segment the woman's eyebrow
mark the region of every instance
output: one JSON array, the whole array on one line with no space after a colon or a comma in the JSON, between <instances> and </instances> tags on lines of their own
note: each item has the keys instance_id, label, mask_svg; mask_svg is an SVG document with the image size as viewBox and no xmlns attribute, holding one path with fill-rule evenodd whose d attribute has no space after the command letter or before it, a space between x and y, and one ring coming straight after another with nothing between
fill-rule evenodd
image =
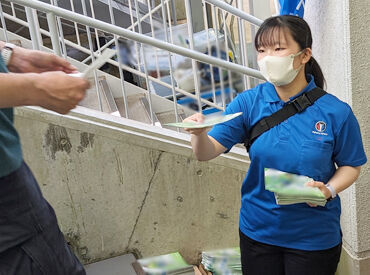
<instances>
[{"instance_id":1,"label":"woman's eyebrow","mask_svg":"<svg viewBox=\"0 0 370 275\"><path fill-rule=\"evenodd\" d=\"M277 46L281 46L279 47L283 46L287 46L287 43L284 41L279 41L279 42L274 45Z\"/></svg>"}]
</instances>

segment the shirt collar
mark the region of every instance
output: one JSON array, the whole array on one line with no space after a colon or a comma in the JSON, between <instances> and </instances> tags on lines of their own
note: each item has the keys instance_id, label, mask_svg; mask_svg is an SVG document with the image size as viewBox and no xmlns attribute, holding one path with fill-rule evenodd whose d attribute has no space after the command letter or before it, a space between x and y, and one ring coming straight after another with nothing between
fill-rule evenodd
<instances>
[{"instance_id":1,"label":"shirt collar","mask_svg":"<svg viewBox=\"0 0 370 275\"><path fill-rule=\"evenodd\" d=\"M281 101L279 97L273 84L269 82L266 82L265 85L266 85L268 89L264 90L264 98L265 102L274 103L272 102L277 102ZM316 86L315 82L314 81L314 77L310 74L309 73L306 77L308 81L308 83L306 87L304 89L294 96L289 99L292 100L299 96L303 93L307 92L315 88Z\"/></svg>"},{"instance_id":2,"label":"shirt collar","mask_svg":"<svg viewBox=\"0 0 370 275\"><path fill-rule=\"evenodd\" d=\"M268 89L261 90L264 91L263 94L265 102L273 103L274 102L279 102L280 100L279 96L278 96L275 88L273 84L269 82L266 82L265 84L267 88Z\"/></svg>"},{"instance_id":3,"label":"shirt collar","mask_svg":"<svg viewBox=\"0 0 370 275\"><path fill-rule=\"evenodd\" d=\"M309 74L308 74L306 78L307 78L308 82L307 86L300 92L294 96L292 97L290 97L290 101L293 100L302 94L311 90L315 88L316 88L316 84L315 84L313 75Z\"/></svg>"}]
</instances>

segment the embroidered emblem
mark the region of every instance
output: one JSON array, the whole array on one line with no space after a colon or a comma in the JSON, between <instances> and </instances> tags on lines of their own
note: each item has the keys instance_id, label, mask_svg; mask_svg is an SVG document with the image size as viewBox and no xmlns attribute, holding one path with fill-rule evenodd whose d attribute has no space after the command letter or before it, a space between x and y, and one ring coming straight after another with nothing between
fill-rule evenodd
<instances>
[{"instance_id":1,"label":"embroidered emblem","mask_svg":"<svg viewBox=\"0 0 370 275\"><path fill-rule=\"evenodd\" d=\"M320 132L324 132L326 129L326 123L322 121L320 121L315 124L315 129Z\"/></svg>"},{"instance_id":2,"label":"embroidered emblem","mask_svg":"<svg viewBox=\"0 0 370 275\"><path fill-rule=\"evenodd\" d=\"M327 135L329 134L325 133L327 127L326 123L322 121L319 121L315 123L315 131L312 131L312 133L320 135Z\"/></svg>"}]
</instances>

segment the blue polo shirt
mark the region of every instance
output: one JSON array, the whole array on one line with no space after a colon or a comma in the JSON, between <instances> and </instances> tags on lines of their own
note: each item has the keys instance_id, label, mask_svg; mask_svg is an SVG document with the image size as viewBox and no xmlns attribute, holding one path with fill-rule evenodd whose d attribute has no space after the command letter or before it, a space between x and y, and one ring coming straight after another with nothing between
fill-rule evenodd
<instances>
[{"instance_id":1,"label":"blue polo shirt","mask_svg":"<svg viewBox=\"0 0 370 275\"><path fill-rule=\"evenodd\" d=\"M19 168L23 160L22 155L21 147L19 137L13 125L13 108L4 108L0 110L0 178L9 174ZM7 69L0 52L0 73L7 73L9 69Z\"/></svg>"},{"instance_id":2,"label":"blue polo shirt","mask_svg":"<svg viewBox=\"0 0 370 275\"><path fill-rule=\"evenodd\" d=\"M251 161L249 170L242 184L241 192L240 229L245 235L259 242L290 248L305 250L324 250L338 245L341 241L340 217L341 209L339 196L327 203L325 207L311 207L304 203L289 205L277 205L273 193L265 190L264 177L264 167L273 168L283 171L307 176L325 183L332 177L336 170L336 166L360 166L367 162L363 147L359 125L349 105L329 93L320 98L303 112L292 117L261 135L252 145L249 153ZM243 115L225 123L216 125L208 134L229 150L236 144L243 142L252 125L261 119L281 109L285 103L278 96L274 86L270 83L266 82L237 96L230 104L225 113L230 114L243 111ZM309 83L301 92L290 100L316 87L313 77L309 75Z\"/></svg>"}]
</instances>

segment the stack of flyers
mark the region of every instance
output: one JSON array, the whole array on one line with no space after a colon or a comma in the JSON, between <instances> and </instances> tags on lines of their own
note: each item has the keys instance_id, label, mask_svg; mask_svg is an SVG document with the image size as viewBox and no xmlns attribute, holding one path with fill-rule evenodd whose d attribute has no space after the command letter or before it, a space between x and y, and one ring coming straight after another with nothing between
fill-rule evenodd
<instances>
[{"instance_id":1,"label":"stack of flyers","mask_svg":"<svg viewBox=\"0 0 370 275\"><path fill-rule=\"evenodd\" d=\"M177 252L173 253L164 255L141 259L137 261L140 265L145 274L156 275L165 275L190 274L194 274L194 270L192 265L187 264L180 254L180 253Z\"/></svg>"},{"instance_id":2,"label":"stack of flyers","mask_svg":"<svg viewBox=\"0 0 370 275\"><path fill-rule=\"evenodd\" d=\"M234 248L215 250L214 251L202 252L202 264L206 270L210 271L214 275L242 275L241 265L240 252L240 247Z\"/></svg>"},{"instance_id":3,"label":"stack of flyers","mask_svg":"<svg viewBox=\"0 0 370 275\"><path fill-rule=\"evenodd\" d=\"M311 178L304 176L289 173L280 171L273 169L265 169L265 189L274 192L277 204L282 205L286 205L300 203L309 203L321 206L325 206L326 202L326 199L322 192L316 187L305 186L307 182L313 181Z\"/></svg>"}]
</instances>

